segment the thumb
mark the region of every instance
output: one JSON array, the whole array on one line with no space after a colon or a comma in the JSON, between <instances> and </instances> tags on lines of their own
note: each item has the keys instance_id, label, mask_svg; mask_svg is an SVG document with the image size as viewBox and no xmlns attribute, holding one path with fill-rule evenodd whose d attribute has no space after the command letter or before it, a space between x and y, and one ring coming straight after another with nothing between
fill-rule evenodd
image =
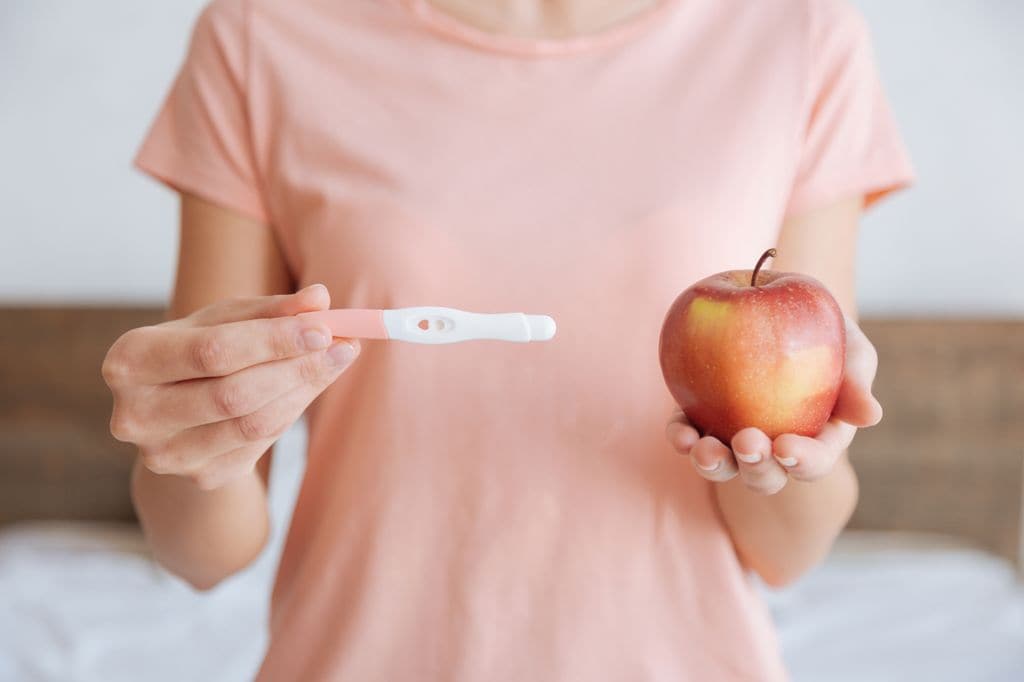
<instances>
[{"instance_id":1,"label":"thumb","mask_svg":"<svg viewBox=\"0 0 1024 682\"><path fill-rule=\"evenodd\" d=\"M871 388L876 374L878 363L877 352L858 325L847 319L847 354L842 382L836 404L833 410L833 417L857 427L866 427L876 425L882 418L882 407L872 394Z\"/></svg>"},{"instance_id":2,"label":"thumb","mask_svg":"<svg viewBox=\"0 0 1024 682\"><path fill-rule=\"evenodd\" d=\"M281 317L328 309L330 305L330 294L324 285L319 283L310 285L292 294L240 298L221 301L200 310L187 318L193 326L209 326L248 320Z\"/></svg>"},{"instance_id":3,"label":"thumb","mask_svg":"<svg viewBox=\"0 0 1024 682\"><path fill-rule=\"evenodd\" d=\"M848 424L861 428L873 426L881 421L883 411L879 402L875 399L870 390L848 379L844 378L832 416Z\"/></svg>"}]
</instances>

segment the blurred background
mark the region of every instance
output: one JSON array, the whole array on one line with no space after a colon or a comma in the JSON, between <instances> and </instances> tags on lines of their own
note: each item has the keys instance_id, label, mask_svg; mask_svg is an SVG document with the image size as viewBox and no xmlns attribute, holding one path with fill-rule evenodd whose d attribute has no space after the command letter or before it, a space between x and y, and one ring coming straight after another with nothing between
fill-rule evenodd
<instances>
[{"instance_id":1,"label":"blurred background","mask_svg":"<svg viewBox=\"0 0 1024 682\"><path fill-rule=\"evenodd\" d=\"M131 453L106 435L109 399L97 372L106 347L126 328L159 320L171 286L176 244L176 198L129 168L130 160L176 71L202 0L98 1L8 0L0 4L0 317L0 450L0 680L248 679L256 668L264 643L263 622L279 539L302 467L302 429L288 434L275 461L273 488L277 538L260 563L209 595L197 596L149 561L133 521L126 486ZM859 436L852 455L862 481L862 500L853 523L828 562L792 588L768 594L795 681L926 680L1024 681L1024 587L1021 582L1024 469L1024 142L1024 3L1014 0L855 0L871 24L883 79L917 168L919 185L872 210L861 234L858 287L865 325L880 351L879 395L888 412L884 424Z\"/></svg>"}]
</instances>

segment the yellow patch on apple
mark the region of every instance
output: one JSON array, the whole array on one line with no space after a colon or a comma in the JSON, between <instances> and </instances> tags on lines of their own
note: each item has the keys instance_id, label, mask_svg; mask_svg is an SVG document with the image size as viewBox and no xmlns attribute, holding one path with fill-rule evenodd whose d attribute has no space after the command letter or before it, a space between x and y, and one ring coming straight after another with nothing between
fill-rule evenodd
<instances>
[{"instance_id":1,"label":"yellow patch on apple","mask_svg":"<svg viewBox=\"0 0 1024 682\"><path fill-rule=\"evenodd\" d=\"M830 390L835 383L835 356L834 349L824 344L789 353L781 359L772 378L773 396L776 410L782 414L799 408L807 398Z\"/></svg>"},{"instance_id":2,"label":"yellow patch on apple","mask_svg":"<svg viewBox=\"0 0 1024 682\"><path fill-rule=\"evenodd\" d=\"M689 323L702 332L720 329L731 316L733 306L727 302L717 301L706 298L695 298L691 303L688 313Z\"/></svg>"}]
</instances>

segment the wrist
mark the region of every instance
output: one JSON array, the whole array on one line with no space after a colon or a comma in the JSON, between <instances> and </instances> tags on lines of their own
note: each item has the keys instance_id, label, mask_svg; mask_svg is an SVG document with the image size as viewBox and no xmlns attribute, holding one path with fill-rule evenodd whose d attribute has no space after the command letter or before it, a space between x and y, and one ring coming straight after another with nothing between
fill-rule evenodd
<instances>
[{"instance_id":1,"label":"wrist","mask_svg":"<svg viewBox=\"0 0 1024 682\"><path fill-rule=\"evenodd\" d=\"M134 506L140 517L144 517L146 508L153 507L165 508L169 506L178 506L184 512L194 508L209 509L222 504L221 500L228 501L264 492L262 479L256 471L251 471L216 488L204 490L192 477L175 474L157 474L145 467L140 458L136 458L130 475L130 491Z\"/></svg>"},{"instance_id":2,"label":"wrist","mask_svg":"<svg viewBox=\"0 0 1024 682\"><path fill-rule=\"evenodd\" d=\"M195 475L183 473L157 473L146 467L141 456L136 455L131 472L130 483L133 490L138 486L149 487L162 487L204 495L217 494L229 488L251 485L251 479L261 480L256 468L213 488L205 488L201 487Z\"/></svg>"},{"instance_id":3,"label":"wrist","mask_svg":"<svg viewBox=\"0 0 1024 682\"><path fill-rule=\"evenodd\" d=\"M760 495L736 480L714 485L713 489L721 514L741 561L774 587L790 582L821 560L849 519L856 504L858 486L855 474L845 454L829 475L815 482L789 481L782 491L772 496Z\"/></svg>"}]
</instances>

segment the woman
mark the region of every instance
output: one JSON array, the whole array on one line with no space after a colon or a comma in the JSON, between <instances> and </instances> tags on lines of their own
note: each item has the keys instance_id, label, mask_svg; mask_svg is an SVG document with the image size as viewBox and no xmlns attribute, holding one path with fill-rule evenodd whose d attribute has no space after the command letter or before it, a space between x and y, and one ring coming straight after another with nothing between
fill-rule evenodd
<instances>
[{"instance_id":1,"label":"woman","mask_svg":"<svg viewBox=\"0 0 1024 682\"><path fill-rule=\"evenodd\" d=\"M874 350L851 321L847 373L833 419L817 439L745 429L728 443L701 437L676 413L663 384L656 351L661 320L675 295L701 276L750 265L767 246L779 247L775 269L805 272L822 280L854 319L854 254L862 208L909 181L909 165L879 87L863 21L841 0L678 0L558 1L378 0L291 3L268 0L215 0L198 21L186 62L136 161L181 194L181 249L170 323L129 332L111 348L104 370L115 396L112 432L140 449L131 487L140 518L158 560L198 588L210 588L257 557L267 537L266 479L274 441L310 405L308 466L272 596L271 641L259 680L779 680L785 677L769 620L747 577L751 571L773 586L790 582L823 556L855 506L856 479L843 452L858 428L881 418L871 391ZM560 334L546 344L465 344L437 347L339 340L294 315L332 307L390 308L424 304L551 314Z\"/></svg>"}]
</instances>

